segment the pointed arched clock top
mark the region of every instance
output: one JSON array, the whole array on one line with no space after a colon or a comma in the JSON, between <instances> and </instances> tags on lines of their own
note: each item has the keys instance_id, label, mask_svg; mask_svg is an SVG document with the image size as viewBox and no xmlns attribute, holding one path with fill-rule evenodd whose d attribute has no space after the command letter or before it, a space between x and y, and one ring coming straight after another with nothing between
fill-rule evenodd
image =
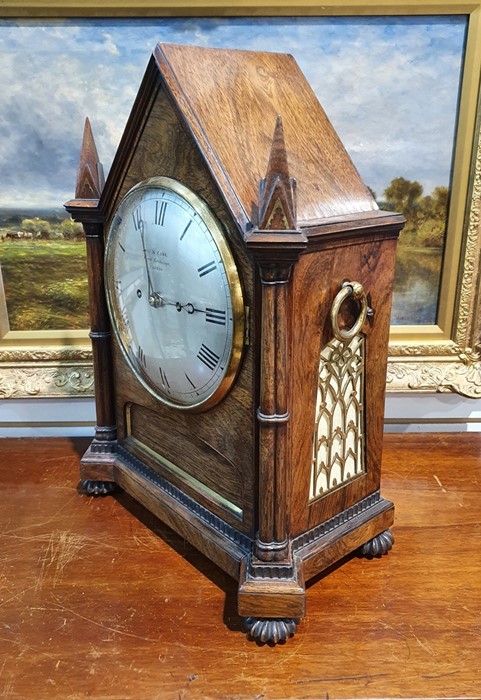
<instances>
[{"instance_id":1,"label":"pointed arched clock top","mask_svg":"<svg viewBox=\"0 0 481 700\"><path fill-rule=\"evenodd\" d=\"M333 219L377 218L379 209L293 56L286 54L220 49L159 43L149 63L103 191L95 146L91 145L91 129L86 125L77 189L87 203L90 189L102 192L98 208L99 216L108 219L117 200L134 149L150 120L149 114L160 93L166 95L199 152L240 229L245 233L258 223L259 182L265 178L272 149L272 129L278 116L282 114L282 126L290 175L297 183L295 219L300 228Z\"/></svg>"},{"instance_id":2,"label":"pointed arched clock top","mask_svg":"<svg viewBox=\"0 0 481 700\"><path fill-rule=\"evenodd\" d=\"M154 54L156 63L189 128L233 211L240 205L250 221L253 217L253 205L258 199L258 183L265 175L272 142L272 125L281 114L290 170L298 183L297 218L299 226L316 220L377 211L377 205L366 187L318 100L294 58L288 54L205 48L170 44L158 44Z\"/></svg>"}]
</instances>

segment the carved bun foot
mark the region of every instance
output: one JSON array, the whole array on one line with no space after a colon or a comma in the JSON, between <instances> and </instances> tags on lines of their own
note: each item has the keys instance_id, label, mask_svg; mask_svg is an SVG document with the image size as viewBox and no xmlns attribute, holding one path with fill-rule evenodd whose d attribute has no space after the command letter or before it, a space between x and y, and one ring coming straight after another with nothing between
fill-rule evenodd
<instances>
[{"instance_id":1,"label":"carved bun foot","mask_svg":"<svg viewBox=\"0 0 481 700\"><path fill-rule=\"evenodd\" d=\"M394 538L392 532L388 529L387 529L375 537L364 544L359 550L359 555L366 558L371 559L375 557L380 557L382 556L391 550L394 543Z\"/></svg>"},{"instance_id":2,"label":"carved bun foot","mask_svg":"<svg viewBox=\"0 0 481 700\"><path fill-rule=\"evenodd\" d=\"M83 494L94 496L105 496L111 493L116 490L117 486L115 482L107 481L102 481L92 480L86 479L81 481L78 488L79 492Z\"/></svg>"},{"instance_id":3,"label":"carved bun foot","mask_svg":"<svg viewBox=\"0 0 481 700\"><path fill-rule=\"evenodd\" d=\"M278 643L284 643L288 638L293 636L297 629L298 621L291 618L285 618L279 619L246 617L245 621L248 637L260 643L274 645Z\"/></svg>"}]
</instances>

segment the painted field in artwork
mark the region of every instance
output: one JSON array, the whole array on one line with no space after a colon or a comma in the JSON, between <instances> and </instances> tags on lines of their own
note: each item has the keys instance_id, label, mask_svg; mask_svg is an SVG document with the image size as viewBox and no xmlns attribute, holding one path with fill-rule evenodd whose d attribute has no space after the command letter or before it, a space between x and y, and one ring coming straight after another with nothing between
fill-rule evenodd
<instances>
[{"instance_id":1,"label":"painted field in artwork","mask_svg":"<svg viewBox=\"0 0 481 700\"><path fill-rule=\"evenodd\" d=\"M24 218L17 224L5 222L0 226L0 253L1 269L9 319L10 330L49 330L80 329L89 328L87 273L86 269L85 244L76 225L68 219L62 220L55 215L47 216L37 217Z\"/></svg>"},{"instance_id":2,"label":"painted field in artwork","mask_svg":"<svg viewBox=\"0 0 481 700\"><path fill-rule=\"evenodd\" d=\"M87 20L0 20L0 77L4 91L0 105L0 255L11 329L21 330L76 328L88 325L85 264L81 246L58 210L72 197L85 116L90 117L101 160L108 172L152 49L158 41L293 53L366 183L372 189L381 208L403 212L408 222L400 240L392 319L394 324L431 324L436 322L447 218L467 22L465 15L451 16L388 17L224 18ZM11 229L26 235L16 240L5 236Z\"/></svg>"}]
</instances>

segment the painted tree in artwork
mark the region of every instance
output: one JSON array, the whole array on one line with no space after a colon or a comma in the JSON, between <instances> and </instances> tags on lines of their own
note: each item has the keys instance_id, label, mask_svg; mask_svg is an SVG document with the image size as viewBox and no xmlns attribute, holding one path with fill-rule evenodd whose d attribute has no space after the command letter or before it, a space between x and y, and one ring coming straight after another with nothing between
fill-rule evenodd
<instances>
[{"instance_id":1,"label":"painted tree in artwork","mask_svg":"<svg viewBox=\"0 0 481 700\"><path fill-rule=\"evenodd\" d=\"M406 225L400 240L401 246L420 246L426 248L439 248L443 246L447 219L449 200L449 189L444 186L439 186L434 189L431 195L423 196L423 186L417 181L413 181L400 177L393 179L384 192L385 199L382 203L382 208L400 212L406 217Z\"/></svg>"},{"instance_id":2,"label":"painted tree in artwork","mask_svg":"<svg viewBox=\"0 0 481 700\"><path fill-rule=\"evenodd\" d=\"M438 248L443 247L447 220L449 201L449 189L446 187L439 186L434 189L433 194L422 199L418 235L418 240L426 247Z\"/></svg>"},{"instance_id":3,"label":"painted tree in artwork","mask_svg":"<svg viewBox=\"0 0 481 700\"><path fill-rule=\"evenodd\" d=\"M402 177L398 177L393 179L384 192L387 202L391 203L397 210L405 216L410 215L416 210L417 204L423 192L423 186L417 181L411 181Z\"/></svg>"},{"instance_id":4,"label":"painted tree in artwork","mask_svg":"<svg viewBox=\"0 0 481 700\"><path fill-rule=\"evenodd\" d=\"M417 181L411 181L402 177L398 177L393 179L384 192L387 208L402 213L406 219L406 225L404 231L404 243L410 236L418 228L421 203L421 197L423 193L423 186Z\"/></svg>"}]
</instances>

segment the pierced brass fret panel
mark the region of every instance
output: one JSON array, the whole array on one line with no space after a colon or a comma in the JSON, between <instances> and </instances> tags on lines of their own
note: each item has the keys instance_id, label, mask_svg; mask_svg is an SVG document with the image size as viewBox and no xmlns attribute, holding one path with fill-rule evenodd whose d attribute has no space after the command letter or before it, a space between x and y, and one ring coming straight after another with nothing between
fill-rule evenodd
<instances>
[{"instance_id":1,"label":"pierced brass fret panel","mask_svg":"<svg viewBox=\"0 0 481 700\"><path fill-rule=\"evenodd\" d=\"M365 346L364 335L358 334L347 343L333 338L321 351L318 379L316 416L314 434L310 490L309 499L312 501L345 484L365 471L364 448L364 408L363 404L364 390Z\"/></svg>"}]
</instances>

